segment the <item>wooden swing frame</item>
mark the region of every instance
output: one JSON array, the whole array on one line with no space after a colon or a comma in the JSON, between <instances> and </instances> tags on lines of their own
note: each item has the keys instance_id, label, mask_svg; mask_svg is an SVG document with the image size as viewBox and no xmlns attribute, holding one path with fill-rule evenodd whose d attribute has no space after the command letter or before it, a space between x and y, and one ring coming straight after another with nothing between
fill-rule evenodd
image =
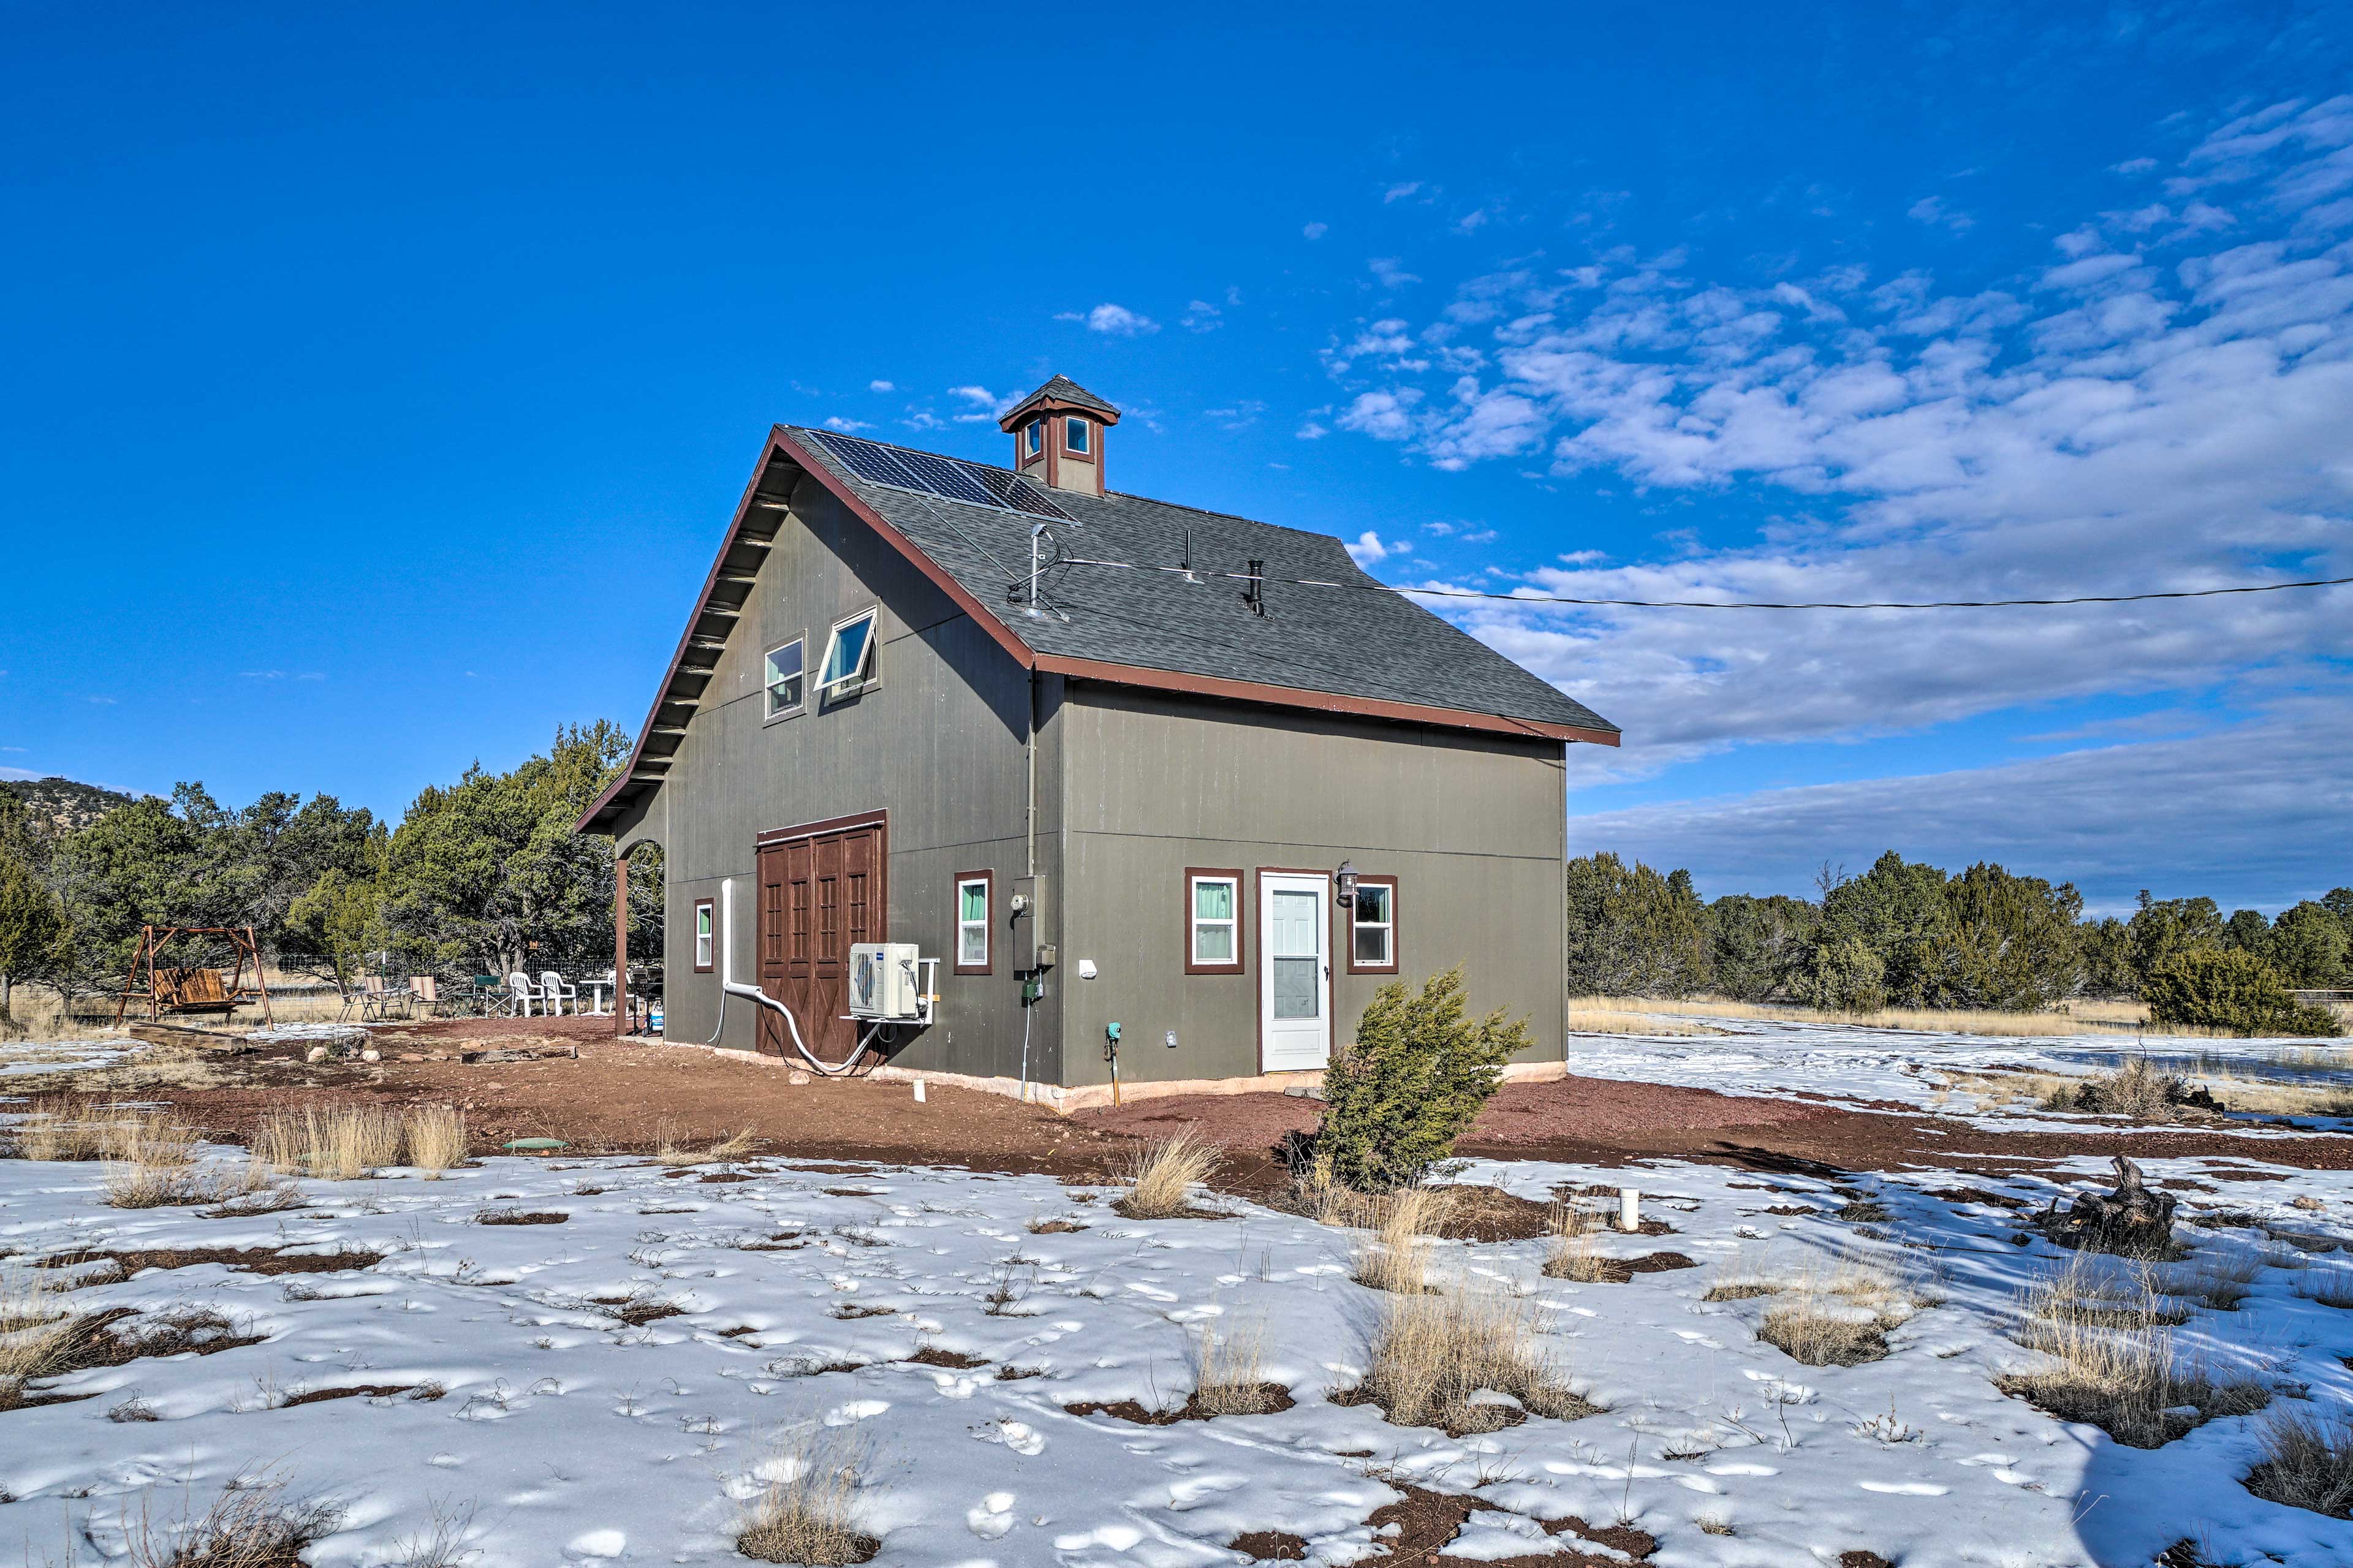
<instances>
[{"instance_id":1,"label":"wooden swing frame","mask_svg":"<svg viewBox=\"0 0 2353 1568\"><path fill-rule=\"evenodd\" d=\"M145 995L150 1022L159 1021L164 1012L184 1013L219 1011L225 1019L240 1001L258 996L263 1007L265 1025L275 1024L253 928L168 927L160 929L151 924L142 927L142 935L118 1003L116 1024L121 1024L132 998ZM168 995L164 975L173 972L160 968L156 960L165 945L180 937L226 937L237 955L235 972L221 997L193 1004L183 1001L175 988ZM246 966L251 961L254 984L245 985Z\"/></svg>"}]
</instances>

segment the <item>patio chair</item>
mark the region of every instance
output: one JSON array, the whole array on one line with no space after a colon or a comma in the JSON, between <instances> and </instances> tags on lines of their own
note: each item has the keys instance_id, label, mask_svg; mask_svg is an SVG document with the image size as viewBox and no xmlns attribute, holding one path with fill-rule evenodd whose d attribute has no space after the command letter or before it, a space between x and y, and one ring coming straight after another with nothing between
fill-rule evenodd
<instances>
[{"instance_id":1,"label":"patio chair","mask_svg":"<svg viewBox=\"0 0 2353 1568\"><path fill-rule=\"evenodd\" d=\"M533 986L528 976L521 972L513 972L508 977L508 1016L531 1016L533 1002L543 1002L543 993Z\"/></svg>"},{"instance_id":2,"label":"patio chair","mask_svg":"<svg viewBox=\"0 0 2353 1568\"><path fill-rule=\"evenodd\" d=\"M541 973L542 993L549 1016L562 1016L565 1011L565 1002L570 1001L572 1013L578 1013L576 987L566 982L556 972L549 971Z\"/></svg>"},{"instance_id":3,"label":"patio chair","mask_svg":"<svg viewBox=\"0 0 2353 1568\"><path fill-rule=\"evenodd\" d=\"M421 1005L428 1016L440 1016L440 998L437 976L427 974L411 976L407 982L408 998L412 1007Z\"/></svg>"},{"instance_id":4,"label":"patio chair","mask_svg":"<svg viewBox=\"0 0 2353 1568\"><path fill-rule=\"evenodd\" d=\"M376 1022L413 1016L410 1007L411 993L405 984L397 987L382 976L368 976L363 980L362 1005L363 1022Z\"/></svg>"}]
</instances>

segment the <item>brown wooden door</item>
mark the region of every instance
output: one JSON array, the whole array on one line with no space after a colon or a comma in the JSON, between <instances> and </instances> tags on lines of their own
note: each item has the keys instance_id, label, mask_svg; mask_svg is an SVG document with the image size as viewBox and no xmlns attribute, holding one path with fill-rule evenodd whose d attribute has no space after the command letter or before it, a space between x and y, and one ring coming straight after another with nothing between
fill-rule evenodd
<instances>
[{"instance_id":1,"label":"brown wooden door","mask_svg":"<svg viewBox=\"0 0 2353 1568\"><path fill-rule=\"evenodd\" d=\"M884 940L884 827L879 821L775 839L759 847L761 986L792 1011L809 1049L830 1065L846 1061L855 1047L855 1029L847 1017L849 945ZM758 1048L779 1057L795 1054L783 1017L762 1008Z\"/></svg>"}]
</instances>

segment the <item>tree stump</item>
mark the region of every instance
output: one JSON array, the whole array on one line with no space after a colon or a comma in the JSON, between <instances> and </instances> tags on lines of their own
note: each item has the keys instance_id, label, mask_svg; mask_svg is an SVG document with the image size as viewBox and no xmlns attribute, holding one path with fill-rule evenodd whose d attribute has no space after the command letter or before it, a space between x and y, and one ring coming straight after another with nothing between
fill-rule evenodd
<instances>
[{"instance_id":1,"label":"tree stump","mask_svg":"<svg viewBox=\"0 0 2353 1568\"><path fill-rule=\"evenodd\" d=\"M2041 1226L2051 1239L2062 1245L2133 1257L2162 1258L2172 1251L2171 1227L2176 1201L2174 1194L2147 1187L2137 1164L2120 1154L2114 1158L2118 1184L2108 1193L2088 1193L2076 1197L2065 1216L2059 1214L2055 1196L2042 1219Z\"/></svg>"}]
</instances>

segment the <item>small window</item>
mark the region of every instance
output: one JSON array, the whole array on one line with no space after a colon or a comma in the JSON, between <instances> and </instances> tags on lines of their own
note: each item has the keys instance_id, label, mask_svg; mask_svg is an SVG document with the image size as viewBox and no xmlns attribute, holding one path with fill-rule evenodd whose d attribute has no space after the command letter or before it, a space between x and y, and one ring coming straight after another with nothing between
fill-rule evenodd
<instances>
[{"instance_id":1,"label":"small window","mask_svg":"<svg viewBox=\"0 0 2353 1568\"><path fill-rule=\"evenodd\" d=\"M714 967L713 902L706 900L697 901L694 906L694 943L693 968L698 973L711 973Z\"/></svg>"},{"instance_id":2,"label":"small window","mask_svg":"<svg viewBox=\"0 0 2353 1568\"><path fill-rule=\"evenodd\" d=\"M960 874L956 883L956 972L960 973L987 973L990 969L991 894L992 875L988 872Z\"/></svg>"},{"instance_id":3,"label":"small window","mask_svg":"<svg viewBox=\"0 0 2353 1568\"><path fill-rule=\"evenodd\" d=\"M818 694L822 698L837 698L851 694L871 683L876 610L869 610L838 624L832 629L818 684Z\"/></svg>"},{"instance_id":4,"label":"small window","mask_svg":"<svg viewBox=\"0 0 2353 1568\"><path fill-rule=\"evenodd\" d=\"M1358 878L1352 914L1353 933L1349 965L1352 973L1393 972L1398 969L1396 919L1396 883L1394 879Z\"/></svg>"},{"instance_id":5,"label":"small window","mask_svg":"<svg viewBox=\"0 0 2353 1568\"><path fill-rule=\"evenodd\" d=\"M1090 451L1091 422L1082 416L1071 416L1067 419L1067 447L1072 453L1084 454Z\"/></svg>"},{"instance_id":6,"label":"small window","mask_svg":"<svg viewBox=\"0 0 2353 1568\"><path fill-rule=\"evenodd\" d=\"M802 710L804 704L803 689L805 638L797 638L767 653L765 660L765 717L772 719L786 717Z\"/></svg>"},{"instance_id":7,"label":"small window","mask_svg":"<svg viewBox=\"0 0 2353 1568\"><path fill-rule=\"evenodd\" d=\"M1031 419L1027 427L1027 450L1029 456L1039 455L1042 450L1042 446L1045 422L1041 419Z\"/></svg>"},{"instance_id":8,"label":"small window","mask_svg":"<svg viewBox=\"0 0 2353 1568\"><path fill-rule=\"evenodd\" d=\"M1239 912L1240 876L1239 871L1193 870L1187 872L1187 918L1188 973L1236 972L1241 965Z\"/></svg>"}]
</instances>

